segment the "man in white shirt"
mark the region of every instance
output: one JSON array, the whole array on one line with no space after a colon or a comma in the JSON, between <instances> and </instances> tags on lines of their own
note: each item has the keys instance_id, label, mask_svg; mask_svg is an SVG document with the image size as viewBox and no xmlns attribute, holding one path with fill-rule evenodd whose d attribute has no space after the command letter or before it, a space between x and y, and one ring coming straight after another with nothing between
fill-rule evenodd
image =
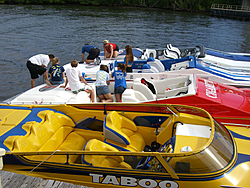
<instances>
[{"instance_id":1,"label":"man in white shirt","mask_svg":"<svg viewBox=\"0 0 250 188\"><path fill-rule=\"evenodd\" d=\"M77 68L78 64L78 62L77 60L73 60L72 62L71 60L71 67L66 69L66 79L65 86L61 86L65 88L66 88L67 84L69 83L70 88L73 93L76 94L81 91L86 91L84 92L90 93L90 97L92 102L94 102L94 96L92 92L92 88L91 88L83 77L81 72L80 69ZM81 81L79 79L80 77Z\"/></svg>"},{"instance_id":2,"label":"man in white shirt","mask_svg":"<svg viewBox=\"0 0 250 188\"><path fill-rule=\"evenodd\" d=\"M33 56L28 60L26 65L29 70L31 77L31 87L34 88L35 84L35 79L39 78L39 75L43 75L46 83L49 85L52 85L49 80L48 77L47 68L46 70L45 66L46 68L50 61L51 62L54 57L54 55L52 54L47 55L43 54L40 54Z\"/></svg>"}]
</instances>

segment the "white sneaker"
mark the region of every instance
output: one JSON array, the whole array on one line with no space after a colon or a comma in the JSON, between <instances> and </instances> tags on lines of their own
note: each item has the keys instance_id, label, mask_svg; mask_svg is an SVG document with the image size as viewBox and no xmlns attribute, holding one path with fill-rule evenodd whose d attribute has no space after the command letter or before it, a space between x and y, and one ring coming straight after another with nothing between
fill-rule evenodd
<instances>
[{"instance_id":1,"label":"white sneaker","mask_svg":"<svg viewBox=\"0 0 250 188\"><path fill-rule=\"evenodd\" d=\"M95 64L99 65L101 62L101 61L100 57L98 57L94 59L94 64Z\"/></svg>"}]
</instances>

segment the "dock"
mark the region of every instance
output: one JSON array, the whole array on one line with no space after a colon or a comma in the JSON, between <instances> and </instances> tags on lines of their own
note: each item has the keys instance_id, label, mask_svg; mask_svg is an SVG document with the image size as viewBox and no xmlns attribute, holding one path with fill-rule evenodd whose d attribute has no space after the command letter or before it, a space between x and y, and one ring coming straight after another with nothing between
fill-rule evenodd
<instances>
[{"instance_id":1,"label":"dock","mask_svg":"<svg viewBox=\"0 0 250 188\"><path fill-rule=\"evenodd\" d=\"M30 187L39 188L89 188L84 186L78 185L52 180L43 180L45 179L35 177L17 174L10 172L0 170L1 182L1 183L0 187L5 188L32 188Z\"/></svg>"},{"instance_id":2,"label":"dock","mask_svg":"<svg viewBox=\"0 0 250 188\"><path fill-rule=\"evenodd\" d=\"M231 18L246 20L250 20L250 6L231 5L223 4L212 4L210 11L210 15L215 16Z\"/></svg>"}]
</instances>

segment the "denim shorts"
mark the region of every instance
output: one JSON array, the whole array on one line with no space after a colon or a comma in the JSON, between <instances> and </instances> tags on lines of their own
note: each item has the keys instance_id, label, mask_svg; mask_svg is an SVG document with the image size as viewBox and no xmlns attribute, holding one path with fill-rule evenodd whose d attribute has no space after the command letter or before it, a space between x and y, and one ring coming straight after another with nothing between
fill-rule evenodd
<instances>
[{"instance_id":1,"label":"denim shorts","mask_svg":"<svg viewBox=\"0 0 250 188\"><path fill-rule=\"evenodd\" d=\"M121 94L127 89L121 86L118 87L116 87L114 93L117 94Z\"/></svg>"},{"instance_id":2,"label":"denim shorts","mask_svg":"<svg viewBox=\"0 0 250 188\"><path fill-rule=\"evenodd\" d=\"M52 85L59 85L64 83L65 82L64 79L61 81L54 81L50 79L49 81L50 81Z\"/></svg>"},{"instance_id":3,"label":"denim shorts","mask_svg":"<svg viewBox=\"0 0 250 188\"><path fill-rule=\"evenodd\" d=\"M109 89L107 85L103 86L97 86L96 88L96 92L97 96L99 96L103 94L104 95L108 94L109 93L110 93Z\"/></svg>"}]
</instances>

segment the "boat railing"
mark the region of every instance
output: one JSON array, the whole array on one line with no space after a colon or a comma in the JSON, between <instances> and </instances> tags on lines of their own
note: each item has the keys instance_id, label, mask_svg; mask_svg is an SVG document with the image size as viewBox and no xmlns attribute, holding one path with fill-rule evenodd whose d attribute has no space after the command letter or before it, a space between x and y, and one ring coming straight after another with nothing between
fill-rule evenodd
<instances>
[{"instance_id":1,"label":"boat railing","mask_svg":"<svg viewBox=\"0 0 250 188\"><path fill-rule=\"evenodd\" d=\"M164 158L165 158L180 156L194 155L194 152L189 152L185 154L181 153L177 154L170 153L148 152L129 152L125 151L121 152L107 151L81 151L77 150L73 151L63 151L58 150L54 151L41 151L37 152L33 151L28 152L12 151L6 151L6 155L13 155L28 163L35 165L37 166L29 172L28 173L28 174L40 166L44 163L47 165L55 162L46 161L51 157L57 155L67 156L67 161L63 164L66 165L83 165L80 163L70 163L69 160L69 156L72 155L79 155L84 156L82 155L107 156L114 156L133 157L129 160L136 161L134 157L138 159L146 158L148 157L155 158L155 160L159 161L162 166L171 177L175 179L179 179L179 178L176 173L171 166ZM41 156L43 155L50 155L45 160L41 161L33 159L30 159L31 156ZM84 164L83 167L85 166L86 168L86 164Z\"/></svg>"},{"instance_id":2,"label":"boat railing","mask_svg":"<svg viewBox=\"0 0 250 188\"><path fill-rule=\"evenodd\" d=\"M250 12L250 6L233 5L224 4L212 4L211 7L211 9L221 9L225 10L240 11L245 11Z\"/></svg>"}]
</instances>

